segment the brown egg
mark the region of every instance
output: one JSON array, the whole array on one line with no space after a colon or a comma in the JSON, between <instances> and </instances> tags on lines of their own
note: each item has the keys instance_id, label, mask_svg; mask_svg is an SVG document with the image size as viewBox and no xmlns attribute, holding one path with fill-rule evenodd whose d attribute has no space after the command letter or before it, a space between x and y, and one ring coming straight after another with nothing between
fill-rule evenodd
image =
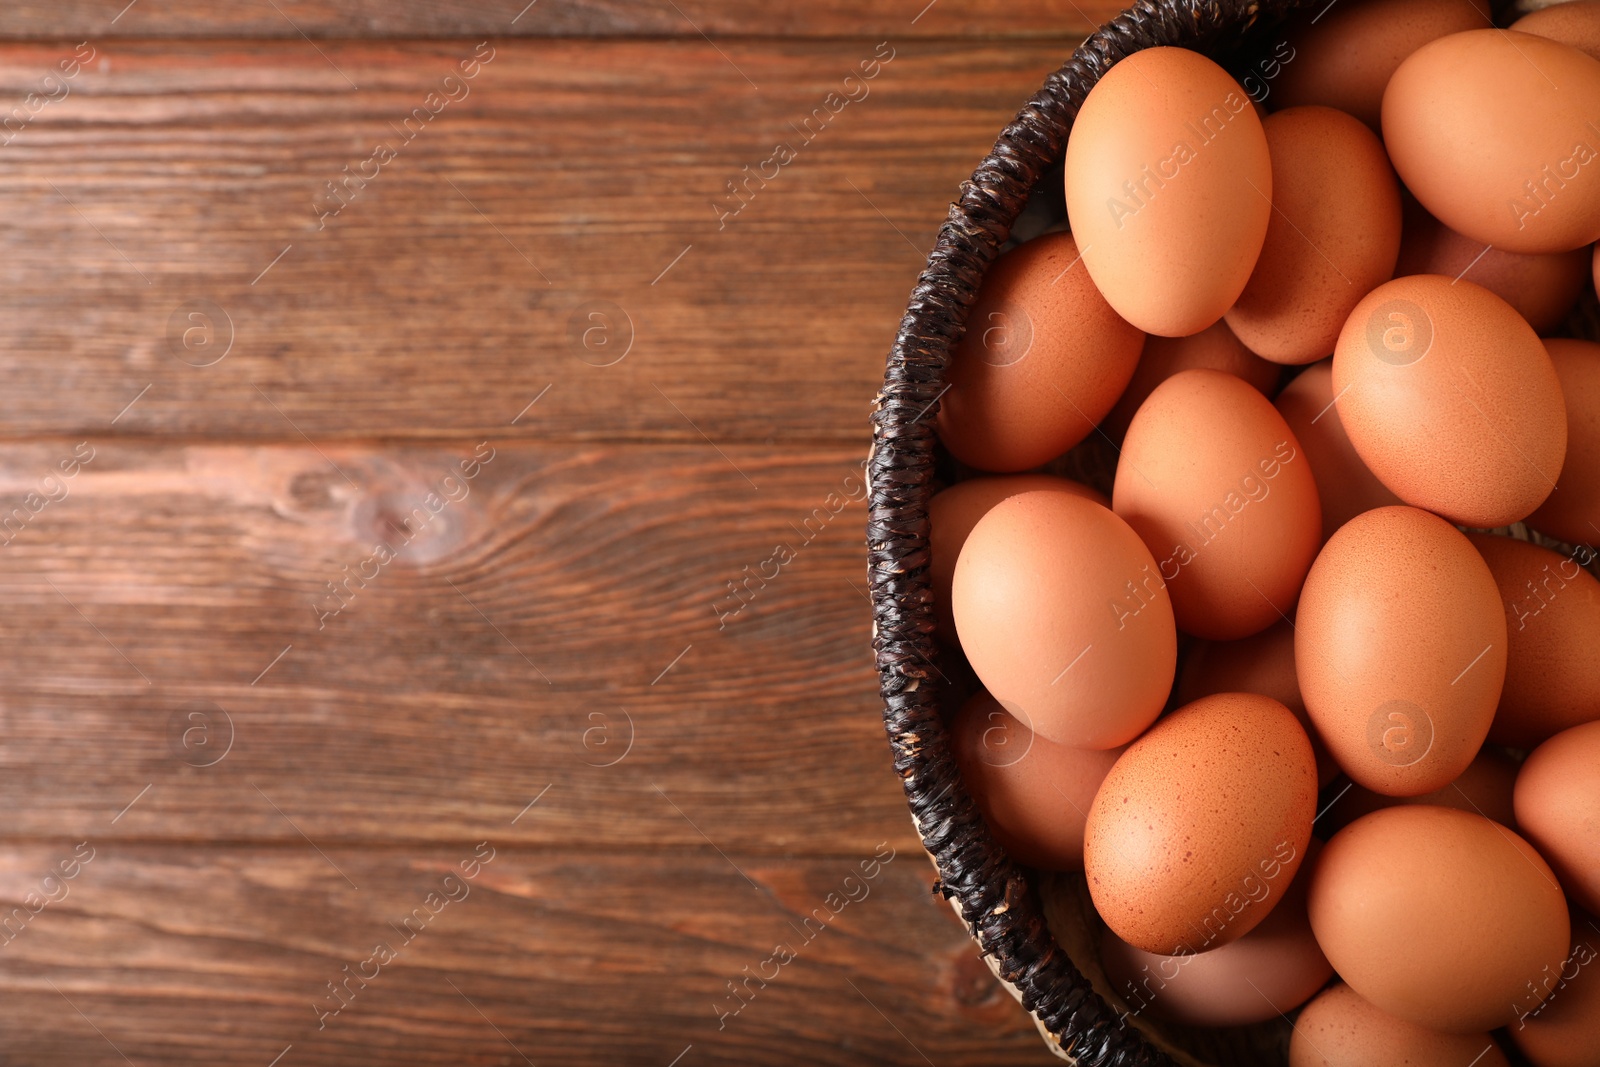
<instances>
[{"instance_id":1,"label":"brown egg","mask_svg":"<svg viewBox=\"0 0 1600 1067\"><path fill-rule=\"evenodd\" d=\"M1591 721L1568 729L1544 742L1528 756L1517 779L1515 790L1516 813L1523 832L1548 862L1574 902L1591 913L1600 913L1600 721ZM1600 707L1594 707L1590 714L1600 719Z\"/></svg>"},{"instance_id":2,"label":"brown egg","mask_svg":"<svg viewBox=\"0 0 1600 1067\"><path fill-rule=\"evenodd\" d=\"M1568 450L1555 487L1543 504L1528 517L1528 524L1543 533L1577 545L1600 545L1600 345L1588 341L1547 338L1544 342L1560 384L1568 419Z\"/></svg>"},{"instance_id":3,"label":"brown egg","mask_svg":"<svg viewBox=\"0 0 1600 1067\"><path fill-rule=\"evenodd\" d=\"M1463 525L1488 529L1525 519L1551 493L1566 452L1567 424L1561 386L1546 350L1526 322L1506 302L1478 285L1433 274L1395 279L1378 287L1358 304L1341 332L1333 363L1333 382L1341 423L1366 466L1401 499Z\"/></svg>"},{"instance_id":4,"label":"brown egg","mask_svg":"<svg viewBox=\"0 0 1600 1067\"><path fill-rule=\"evenodd\" d=\"M1362 999L1348 986L1341 983L1331 987L1308 1004L1295 1023L1289 1051L1289 1067L1499 1067L1509 1067L1509 1061L1489 1033L1447 1034L1425 1029L1388 1015Z\"/></svg>"},{"instance_id":5,"label":"brown egg","mask_svg":"<svg viewBox=\"0 0 1600 1067\"><path fill-rule=\"evenodd\" d=\"M1279 366L1257 356L1243 345L1224 322L1219 321L1200 333L1181 338L1148 337L1133 377L1117 404L1101 425L1101 429L1116 442L1121 442L1136 411L1155 388L1171 376L1184 370L1207 368L1230 373L1246 381L1265 395L1271 396L1275 390L1281 371Z\"/></svg>"},{"instance_id":6,"label":"brown egg","mask_svg":"<svg viewBox=\"0 0 1600 1067\"><path fill-rule=\"evenodd\" d=\"M1187 704L1205 696L1230 692L1255 693L1273 698L1287 707L1307 731L1316 758L1319 789L1338 775L1337 765L1315 735L1300 694L1295 672L1294 631L1288 621L1281 621L1256 635L1229 642L1198 642L1186 655L1176 690L1178 704Z\"/></svg>"},{"instance_id":7,"label":"brown egg","mask_svg":"<svg viewBox=\"0 0 1600 1067\"><path fill-rule=\"evenodd\" d=\"M1369 511L1347 522L1324 546L1306 580L1296 621L1296 664L1301 692L1317 732L1343 771L1359 784L1387 796L1412 796L1444 788L1468 767L1485 739L1506 673L1507 634L1499 595L1489 568L1464 535L1434 515L1406 506Z\"/></svg>"},{"instance_id":8,"label":"brown egg","mask_svg":"<svg viewBox=\"0 0 1600 1067\"><path fill-rule=\"evenodd\" d=\"M1373 792L1351 782L1319 814L1317 833L1331 835L1364 815L1384 808L1408 804L1421 804L1448 807L1479 814L1511 829L1516 829L1512 798L1519 767L1516 761L1502 751L1485 746L1454 782L1437 791L1410 797L1393 797Z\"/></svg>"},{"instance_id":9,"label":"brown egg","mask_svg":"<svg viewBox=\"0 0 1600 1067\"><path fill-rule=\"evenodd\" d=\"M1403 236L1394 276L1433 274L1475 282L1504 299L1541 335L1555 330L1570 313L1590 281L1592 255L1587 247L1567 252L1535 255L1507 252L1456 233L1428 214L1412 197L1405 197Z\"/></svg>"},{"instance_id":10,"label":"brown egg","mask_svg":"<svg viewBox=\"0 0 1600 1067\"><path fill-rule=\"evenodd\" d=\"M1174 679L1177 640L1170 601L1153 559L1136 534L1112 512L1083 497L1057 491L1033 491L1011 497L994 506L972 529L957 561L951 597L960 644L985 688L1045 738L1077 747L1107 749L1128 743L1161 713Z\"/></svg>"},{"instance_id":11,"label":"brown egg","mask_svg":"<svg viewBox=\"0 0 1600 1067\"><path fill-rule=\"evenodd\" d=\"M989 694L981 691L966 702L951 725L952 747L966 789L978 805L994 837L1015 861L1053 871L1083 869L1084 826L1095 792L1123 749L1095 750L1059 745L1035 734Z\"/></svg>"},{"instance_id":12,"label":"brown egg","mask_svg":"<svg viewBox=\"0 0 1600 1067\"><path fill-rule=\"evenodd\" d=\"M1078 482L1043 474L973 478L959 482L935 494L928 504L929 571L940 637L952 642L956 640L951 601L951 585L957 559L972 528L996 503L1022 492L1052 490L1081 496L1109 508L1110 502L1101 493Z\"/></svg>"},{"instance_id":13,"label":"brown egg","mask_svg":"<svg viewBox=\"0 0 1600 1067\"><path fill-rule=\"evenodd\" d=\"M1300 868L1280 901L1259 925L1235 941L1199 954L1174 956L1148 953L1123 941L1107 928L1101 939L1100 959L1110 985L1133 1014L1200 1026L1238 1026L1270 1020L1301 1005L1325 985L1334 972L1315 941L1306 912L1307 874L1321 844L1312 838Z\"/></svg>"},{"instance_id":14,"label":"brown egg","mask_svg":"<svg viewBox=\"0 0 1600 1067\"><path fill-rule=\"evenodd\" d=\"M1566 0L1527 14L1511 24L1510 29L1551 39L1576 48L1596 59L1600 59L1600 0Z\"/></svg>"},{"instance_id":15,"label":"brown egg","mask_svg":"<svg viewBox=\"0 0 1600 1067\"><path fill-rule=\"evenodd\" d=\"M1074 122L1065 155L1065 197L1071 228L1078 237L1090 276L1121 316L1148 333L1170 336L1192 335L1217 322L1242 292L1262 247L1271 208L1272 173L1262 124L1243 90L1218 64L1196 52L1171 46L1140 49L1115 64L1091 89Z\"/></svg>"},{"instance_id":16,"label":"brown egg","mask_svg":"<svg viewBox=\"0 0 1600 1067\"><path fill-rule=\"evenodd\" d=\"M1600 583L1579 564L1595 558L1589 551L1575 559L1514 538L1483 534L1467 535L1489 566L1503 603L1508 635L1506 675L1500 702L1487 737L1492 743L1528 750L1570 726L1600 717Z\"/></svg>"},{"instance_id":17,"label":"brown egg","mask_svg":"<svg viewBox=\"0 0 1600 1067\"><path fill-rule=\"evenodd\" d=\"M1316 486L1296 440L1270 401L1239 378L1210 369L1180 372L1157 387L1136 414L1125 440L1113 487L1113 509L1138 532L1159 562L1161 575L1168 583L1179 627L1196 636L1227 641L1259 631L1291 611L1302 580L1320 542L1321 518Z\"/></svg>"},{"instance_id":18,"label":"brown egg","mask_svg":"<svg viewBox=\"0 0 1600 1067\"><path fill-rule=\"evenodd\" d=\"M1317 104L1341 109L1378 131L1384 88L1400 63L1425 43L1450 34L1491 25L1487 4L1467 0L1343 0L1329 8L1313 7L1295 23L1288 37L1290 49L1270 97L1276 107Z\"/></svg>"},{"instance_id":19,"label":"brown egg","mask_svg":"<svg viewBox=\"0 0 1600 1067\"><path fill-rule=\"evenodd\" d=\"M1600 116L1600 61L1568 45L1527 33L1483 28L1445 37L1420 47L1395 70L1383 99L1383 135L1393 164L1403 182L1429 212L1452 229L1482 243L1518 253L1561 253L1593 243L1600 233L1600 141L1590 124Z\"/></svg>"},{"instance_id":20,"label":"brown egg","mask_svg":"<svg viewBox=\"0 0 1600 1067\"><path fill-rule=\"evenodd\" d=\"M1380 482L1365 465L1344 431L1334 399L1331 361L1322 361L1307 368L1284 388L1274 403L1300 444L1314 476L1321 506L1323 541L1352 517L1370 509L1402 503L1398 497Z\"/></svg>"},{"instance_id":21,"label":"brown egg","mask_svg":"<svg viewBox=\"0 0 1600 1067\"><path fill-rule=\"evenodd\" d=\"M1554 990L1545 1001L1509 1026L1512 1040L1534 1067L1600 1067L1600 923L1591 916L1574 913L1573 946L1559 973L1554 976Z\"/></svg>"},{"instance_id":22,"label":"brown egg","mask_svg":"<svg viewBox=\"0 0 1600 1067\"><path fill-rule=\"evenodd\" d=\"M1222 694L1195 701L1163 718L1125 752L1101 784L1086 825L1085 866L1089 892L1098 912L1119 938L1150 953L1173 955L1205 951L1232 942L1257 927L1282 897L1304 857L1315 812L1316 780L1314 757L1303 729L1282 704L1255 694Z\"/></svg>"},{"instance_id":23,"label":"brown egg","mask_svg":"<svg viewBox=\"0 0 1600 1067\"><path fill-rule=\"evenodd\" d=\"M1000 256L987 272L963 336L953 353L936 423L942 441L957 459L983 470L1011 472L1035 467L1063 453L1088 435L1121 395L1138 361L1144 336L1113 312L1079 263L1078 249L1070 233L1043 235Z\"/></svg>"},{"instance_id":24,"label":"brown egg","mask_svg":"<svg viewBox=\"0 0 1600 1067\"><path fill-rule=\"evenodd\" d=\"M1520 999L1542 1000L1542 993L1529 987L1549 968L1559 970L1571 936L1567 905L1549 867L1532 846L1512 831L1476 814L1440 807L1416 805L1385 808L1356 821L1329 840L1311 874L1308 911L1318 942L1340 976L1363 998L1385 1012L1424 1028L1456 1033L1476 1033L1507 1024L1517 1017Z\"/></svg>"},{"instance_id":25,"label":"brown egg","mask_svg":"<svg viewBox=\"0 0 1600 1067\"><path fill-rule=\"evenodd\" d=\"M1247 286L1224 318L1240 340L1265 359L1284 364L1306 364L1330 355L1348 314L1372 288L1393 276L1402 231L1399 188L1381 142L1365 125L1343 112L1322 106L1288 108L1270 116L1263 124L1271 155L1273 212L1262 249Z\"/></svg>"}]
</instances>

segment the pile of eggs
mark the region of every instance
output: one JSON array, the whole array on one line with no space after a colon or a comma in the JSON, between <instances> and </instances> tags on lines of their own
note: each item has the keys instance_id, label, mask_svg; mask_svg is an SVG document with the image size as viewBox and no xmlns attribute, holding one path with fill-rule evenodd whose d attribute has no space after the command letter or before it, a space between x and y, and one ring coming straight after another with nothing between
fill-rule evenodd
<instances>
[{"instance_id":1,"label":"pile of eggs","mask_svg":"<svg viewBox=\"0 0 1600 1067\"><path fill-rule=\"evenodd\" d=\"M1292 1067L1505 1065L1511 1045L1537 1067L1600 1067L1600 583L1590 572L1600 538L1600 344L1555 336L1591 291L1600 226L1600 0L1576 0L1496 30L1472 0L1348 0L1292 31L1241 83L1203 54L1154 47L1117 62L1086 97L1069 136L1064 166L1066 224L1010 248L986 274L936 415L939 436L966 476L935 495L929 507L931 576L940 637L961 653L978 685L949 723L961 776L997 839L1020 863L1082 875L1104 929L1099 959L1122 1011L1190 1024L1233 1026L1290 1016ZM1109 494L1042 469L1099 441L1116 445Z\"/></svg>"}]
</instances>

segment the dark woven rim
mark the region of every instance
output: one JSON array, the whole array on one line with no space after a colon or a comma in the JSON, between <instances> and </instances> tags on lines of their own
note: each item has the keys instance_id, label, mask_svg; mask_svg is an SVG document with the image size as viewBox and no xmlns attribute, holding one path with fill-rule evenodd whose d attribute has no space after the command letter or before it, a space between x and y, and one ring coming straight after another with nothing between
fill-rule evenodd
<instances>
[{"instance_id":1,"label":"dark woven rim","mask_svg":"<svg viewBox=\"0 0 1600 1067\"><path fill-rule=\"evenodd\" d=\"M916 827L940 874L936 890L957 904L980 948L1039 1023L1081 1067L1175 1067L1175 1061L1152 1045L1099 996L1049 932L1040 901L1023 872L995 842L960 780L938 709L938 649L928 572L927 513L935 462L934 420L952 347L961 335L984 272L996 256L1042 174L1062 159L1070 126L1091 86L1117 61L1148 46L1180 45L1211 55L1226 66L1264 32L1315 0L1141 0L1086 40L1019 113L960 191L914 290L893 346L872 419L868 544L876 658L887 731Z\"/></svg>"}]
</instances>

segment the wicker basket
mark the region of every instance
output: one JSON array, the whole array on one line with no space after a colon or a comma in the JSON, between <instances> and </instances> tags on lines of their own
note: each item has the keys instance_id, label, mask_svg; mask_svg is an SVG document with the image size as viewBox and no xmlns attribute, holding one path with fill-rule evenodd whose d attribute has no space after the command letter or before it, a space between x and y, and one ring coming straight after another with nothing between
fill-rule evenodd
<instances>
[{"instance_id":1,"label":"wicker basket","mask_svg":"<svg viewBox=\"0 0 1600 1067\"><path fill-rule=\"evenodd\" d=\"M1327 6L1327 0L1141 0L1087 39L1017 115L960 191L914 290L894 343L873 415L868 541L875 651L889 739L917 830L939 874L935 890L951 902L999 979L1032 1016L1053 1053L1082 1067L1283 1065L1290 1027L1287 1020L1224 1032L1127 1022L1107 998L1097 959L1098 920L1080 875L1046 875L1037 883L995 841L961 782L941 715L974 684L961 657L944 653L936 640L928 565L927 506L936 485L964 474L938 444L933 425L952 348L959 339L985 271L1009 239L1030 237L1062 219L1061 163L1072 122L1091 86L1117 61L1147 46L1174 45L1201 51L1241 77L1252 58L1267 54L1290 15ZM1108 490L1115 457L1093 436L1051 468Z\"/></svg>"}]
</instances>

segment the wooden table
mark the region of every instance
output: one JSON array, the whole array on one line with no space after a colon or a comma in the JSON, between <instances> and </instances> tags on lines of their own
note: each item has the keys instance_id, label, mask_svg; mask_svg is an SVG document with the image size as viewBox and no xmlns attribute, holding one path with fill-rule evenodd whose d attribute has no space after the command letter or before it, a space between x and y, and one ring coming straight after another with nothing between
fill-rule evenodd
<instances>
[{"instance_id":1,"label":"wooden table","mask_svg":"<svg viewBox=\"0 0 1600 1067\"><path fill-rule=\"evenodd\" d=\"M938 1064L1053 1063L931 887L888 757L871 668L859 484L870 400L905 299L954 191L1009 116L1108 6L959 0L911 3L563 0L60 0L8 4L0 21L0 595L0 789L7 815L0 851L0 1064Z\"/></svg>"}]
</instances>

